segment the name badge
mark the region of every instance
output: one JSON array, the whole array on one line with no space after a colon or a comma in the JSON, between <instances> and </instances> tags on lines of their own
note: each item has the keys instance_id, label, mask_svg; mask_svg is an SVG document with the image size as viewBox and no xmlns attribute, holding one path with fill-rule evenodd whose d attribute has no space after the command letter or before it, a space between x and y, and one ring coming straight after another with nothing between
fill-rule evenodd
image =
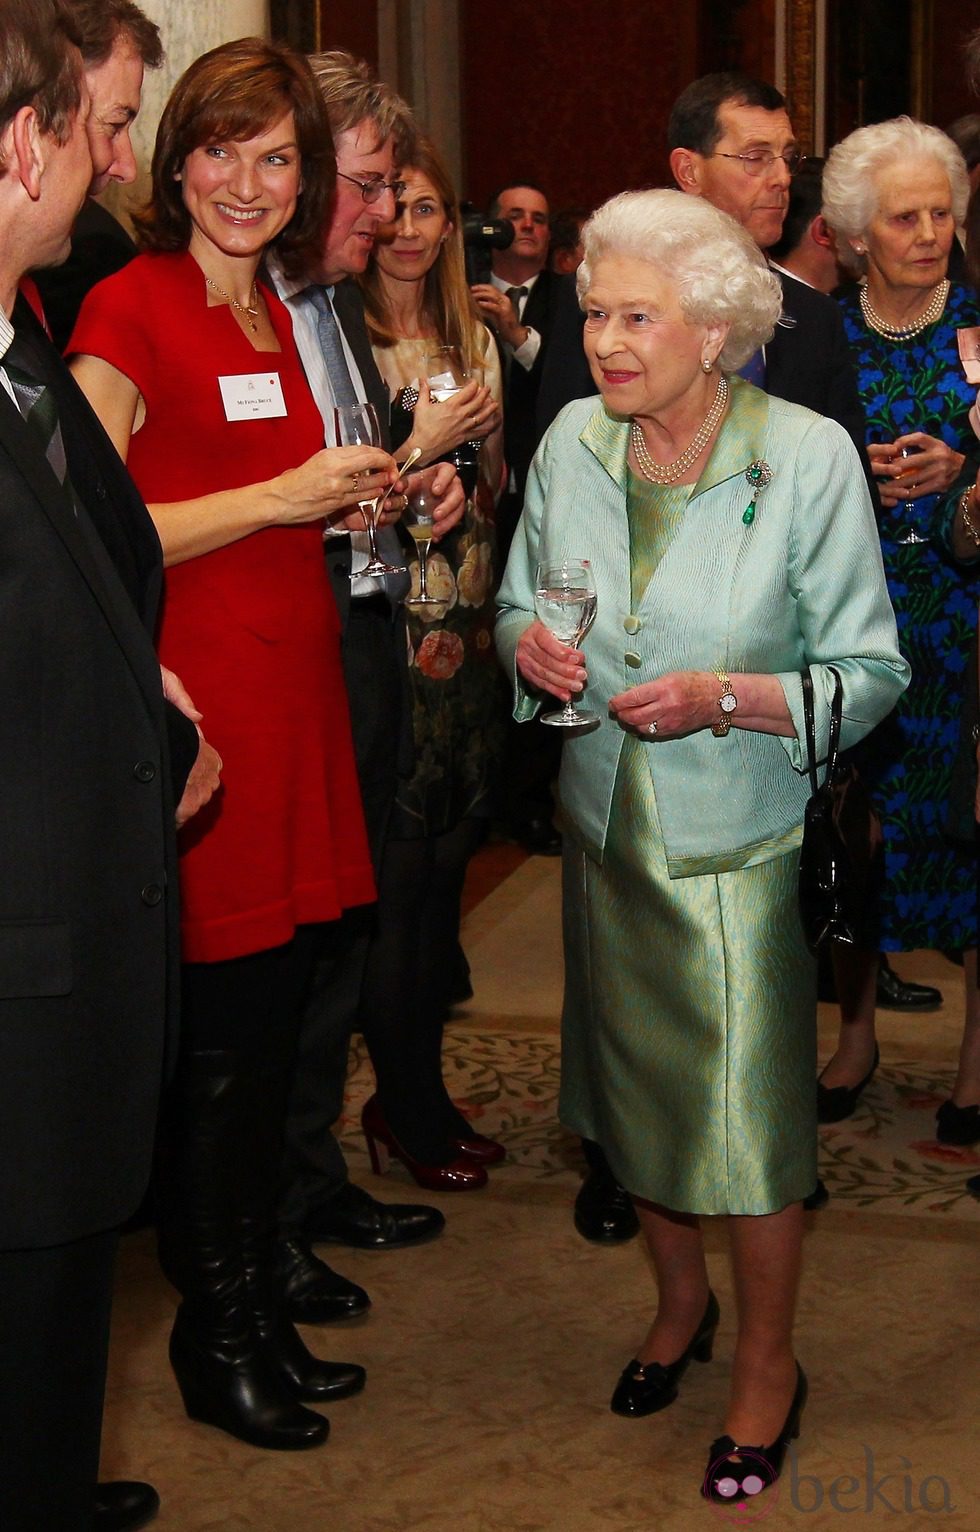
<instances>
[{"instance_id":1,"label":"name badge","mask_svg":"<svg viewBox=\"0 0 980 1532\"><path fill-rule=\"evenodd\" d=\"M227 376L218 378L226 420L231 421L265 418L285 417L287 412L279 373L265 372L259 373Z\"/></svg>"}]
</instances>

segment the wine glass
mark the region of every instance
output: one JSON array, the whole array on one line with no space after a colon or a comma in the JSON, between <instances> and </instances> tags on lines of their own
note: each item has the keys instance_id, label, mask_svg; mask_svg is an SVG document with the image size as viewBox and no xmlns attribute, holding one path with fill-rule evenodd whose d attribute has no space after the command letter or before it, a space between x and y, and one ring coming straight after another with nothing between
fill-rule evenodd
<instances>
[{"instance_id":1,"label":"wine glass","mask_svg":"<svg viewBox=\"0 0 980 1532\"><path fill-rule=\"evenodd\" d=\"M342 446L381 446L380 431L375 407L368 402L335 407L334 414L337 445ZM351 573L351 580L404 573L406 567L388 564L379 555L376 542L376 526L379 495L369 499L357 500L369 541L370 552L368 564Z\"/></svg>"},{"instance_id":2,"label":"wine glass","mask_svg":"<svg viewBox=\"0 0 980 1532\"><path fill-rule=\"evenodd\" d=\"M918 534L912 519L914 514L914 501L905 501L902 508L908 520L907 528L896 540L899 545L915 545L929 542L929 537ZM899 455L905 460L921 452L922 448L912 445L901 448ZM916 471L914 464L902 471L900 478L906 478L914 475Z\"/></svg>"},{"instance_id":3,"label":"wine glass","mask_svg":"<svg viewBox=\"0 0 980 1532\"><path fill-rule=\"evenodd\" d=\"M424 359L431 398L443 403L458 393L471 376L464 367L459 347L452 345L431 347ZM447 455L456 468L468 497L474 492L478 478L480 441L464 441L456 445Z\"/></svg>"},{"instance_id":4,"label":"wine glass","mask_svg":"<svg viewBox=\"0 0 980 1532\"><path fill-rule=\"evenodd\" d=\"M435 502L436 498L430 489L419 481L414 488L410 486L406 501L405 514L407 529L415 542L419 555L419 591L417 595L407 599L406 604L411 606L433 604L441 604L438 597L428 594L426 585L428 556L431 543Z\"/></svg>"},{"instance_id":5,"label":"wine glass","mask_svg":"<svg viewBox=\"0 0 980 1532\"><path fill-rule=\"evenodd\" d=\"M539 563L536 570L534 604L536 616L548 630L563 642L577 649L594 622L597 610L597 597L590 562L585 560L566 559L556 562ZM578 726L600 722L598 715L587 710L577 710L570 699L561 711L542 714L541 723L563 727Z\"/></svg>"}]
</instances>

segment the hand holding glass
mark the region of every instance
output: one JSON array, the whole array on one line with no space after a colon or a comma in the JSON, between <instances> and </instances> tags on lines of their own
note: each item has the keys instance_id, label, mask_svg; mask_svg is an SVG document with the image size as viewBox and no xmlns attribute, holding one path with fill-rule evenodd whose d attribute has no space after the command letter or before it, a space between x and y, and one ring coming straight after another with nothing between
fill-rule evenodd
<instances>
[{"instance_id":1,"label":"hand holding glass","mask_svg":"<svg viewBox=\"0 0 980 1532\"><path fill-rule=\"evenodd\" d=\"M369 403L335 407L334 413L337 444L341 446L381 446L380 430L374 406ZM351 580L406 572L404 566L390 565L380 558L376 543L377 511L380 496L357 501L369 539L370 553L367 565L351 573Z\"/></svg>"},{"instance_id":2,"label":"hand holding glass","mask_svg":"<svg viewBox=\"0 0 980 1532\"><path fill-rule=\"evenodd\" d=\"M570 560L538 564L536 572L534 605L536 615L546 629L573 649L577 649L594 622L597 611L597 600L593 575L588 560ZM600 722L598 715L588 710L577 710L570 699L561 711L541 715L542 723L562 727L571 727Z\"/></svg>"},{"instance_id":3,"label":"hand holding glass","mask_svg":"<svg viewBox=\"0 0 980 1532\"><path fill-rule=\"evenodd\" d=\"M415 487L409 482L409 491L406 499L405 518L408 530L416 544L419 556L419 593L407 599L406 604L410 606L432 604L440 604L439 597L428 595L426 582L428 556L431 543L436 499L431 490L416 477Z\"/></svg>"}]
</instances>

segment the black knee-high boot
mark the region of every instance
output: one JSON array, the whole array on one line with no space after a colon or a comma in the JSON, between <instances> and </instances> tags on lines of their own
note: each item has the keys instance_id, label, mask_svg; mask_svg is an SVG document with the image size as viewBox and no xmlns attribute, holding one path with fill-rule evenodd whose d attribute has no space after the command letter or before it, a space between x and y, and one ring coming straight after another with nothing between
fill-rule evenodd
<instances>
[{"instance_id":1,"label":"black knee-high boot","mask_svg":"<svg viewBox=\"0 0 980 1532\"><path fill-rule=\"evenodd\" d=\"M288 1061L279 1059L278 1064L253 1075L248 1119L250 1132L239 1174L250 1189L247 1201L240 1204L239 1220L240 1240L252 1319L267 1357L282 1382L301 1400L326 1401L354 1395L364 1387L366 1372L359 1365L327 1361L314 1356L305 1345L288 1316L276 1271L277 1207L282 1146L282 1126L290 1075Z\"/></svg>"},{"instance_id":2,"label":"black knee-high boot","mask_svg":"<svg viewBox=\"0 0 980 1532\"><path fill-rule=\"evenodd\" d=\"M252 1195L241 1161L250 1139L253 1092L241 1055L233 1051L200 1050L186 1056L176 1090L170 1171L161 1226L161 1259L164 1271L182 1295L170 1340L170 1358L188 1414L252 1444L274 1450L312 1447L326 1440L330 1426L324 1418L302 1406L269 1355L253 1318L241 1238L241 1216Z\"/></svg>"}]
</instances>

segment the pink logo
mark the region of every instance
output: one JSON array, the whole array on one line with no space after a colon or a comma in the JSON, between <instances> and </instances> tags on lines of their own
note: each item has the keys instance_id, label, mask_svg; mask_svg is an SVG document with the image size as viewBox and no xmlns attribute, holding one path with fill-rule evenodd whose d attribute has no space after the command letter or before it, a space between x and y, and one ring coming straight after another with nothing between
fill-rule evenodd
<instances>
[{"instance_id":1,"label":"pink logo","mask_svg":"<svg viewBox=\"0 0 980 1532\"><path fill-rule=\"evenodd\" d=\"M705 1477L705 1485L713 1485L713 1492L710 1502L714 1511L728 1525L740 1528L753 1527L765 1521L775 1509L779 1500L779 1484L774 1479L771 1466L763 1456L749 1448L739 1451L738 1477L731 1471L730 1459L726 1456L711 1464Z\"/></svg>"}]
</instances>

